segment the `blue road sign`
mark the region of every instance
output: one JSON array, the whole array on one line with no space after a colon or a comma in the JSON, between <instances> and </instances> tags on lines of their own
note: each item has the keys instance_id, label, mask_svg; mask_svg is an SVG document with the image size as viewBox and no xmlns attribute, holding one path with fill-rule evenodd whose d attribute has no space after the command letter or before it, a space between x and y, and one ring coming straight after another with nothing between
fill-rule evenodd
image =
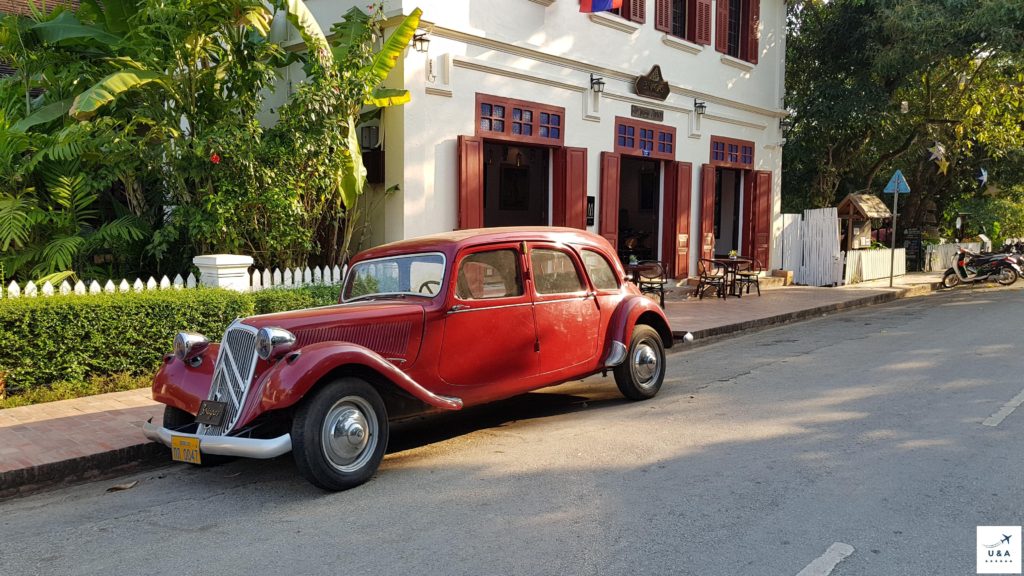
<instances>
[{"instance_id":1,"label":"blue road sign","mask_svg":"<svg viewBox=\"0 0 1024 576\"><path fill-rule=\"evenodd\" d=\"M910 188L904 176L901 171L897 169L884 189L883 192L888 194L899 193L910 194Z\"/></svg>"}]
</instances>

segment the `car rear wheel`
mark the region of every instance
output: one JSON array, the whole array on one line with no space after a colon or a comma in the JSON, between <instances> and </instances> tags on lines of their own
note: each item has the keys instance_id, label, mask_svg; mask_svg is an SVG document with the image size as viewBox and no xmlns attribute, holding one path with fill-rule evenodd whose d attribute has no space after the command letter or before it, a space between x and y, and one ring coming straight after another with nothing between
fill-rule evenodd
<instances>
[{"instance_id":1,"label":"car rear wheel","mask_svg":"<svg viewBox=\"0 0 1024 576\"><path fill-rule=\"evenodd\" d=\"M387 446L389 431L386 408L380 395L370 384L359 378L345 377L325 385L299 407L293 420L292 431L293 454L300 474L316 486L329 490L345 490L366 482L377 470Z\"/></svg>"},{"instance_id":2,"label":"car rear wheel","mask_svg":"<svg viewBox=\"0 0 1024 576\"><path fill-rule=\"evenodd\" d=\"M614 374L617 386L624 396L632 400L642 400L654 397L659 391L663 381L665 372L665 353L661 337L655 329L647 325L635 325L627 357L620 365L614 368Z\"/></svg>"}]
</instances>

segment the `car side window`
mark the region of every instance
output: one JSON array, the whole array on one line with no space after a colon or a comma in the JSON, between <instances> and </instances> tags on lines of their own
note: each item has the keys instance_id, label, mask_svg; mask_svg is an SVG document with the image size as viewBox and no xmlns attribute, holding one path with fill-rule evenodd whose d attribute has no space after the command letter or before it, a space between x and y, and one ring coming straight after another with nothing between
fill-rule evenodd
<instances>
[{"instance_id":1,"label":"car side window","mask_svg":"<svg viewBox=\"0 0 1024 576\"><path fill-rule=\"evenodd\" d=\"M466 300L488 299L521 296L523 295L523 284L518 262L518 252L511 249L503 249L474 253L464 258L461 262L457 276L456 295L459 299Z\"/></svg>"},{"instance_id":2,"label":"car side window","mask_svg":"<svg viewBox=\"0 0 1024 576\"><path fill-rule=\"evenodd\" d=\"M582 250L581 252L583 261L589 275L595 287L599 290L616 290L620 287L617 278L611 266L605 258L599 254L590 250Z\"/></svg>"},{"instance_id":3,"label":"car side window","mask_svg":"<svg viewBox=\"0 0 1024 576\"><path fill-rule=\"evenodd\" d=\"M570 256L563 251L543 248L535 248L530 250L531 264L535 285L538 294L547 294L570 293L584 290L585 286Z\"/></svg>"}]
</instances>

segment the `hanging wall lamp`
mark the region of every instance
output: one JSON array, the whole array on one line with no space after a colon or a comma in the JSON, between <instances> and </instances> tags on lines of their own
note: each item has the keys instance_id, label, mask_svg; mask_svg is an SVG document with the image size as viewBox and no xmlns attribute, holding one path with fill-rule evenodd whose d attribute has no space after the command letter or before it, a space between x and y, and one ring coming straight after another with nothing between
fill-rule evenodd
<instances>
[{"instance_id":1,"label":"hanging wall lamp","mask_svg":"<svg viewBox=\"0 0 1024 576\"><path fill-rule=\"evenodd\" d=\"M595 77L592 72L590 75L590 86L592 91L596 93L603 93L605 85L603 78L599 77Z\"/></svg>"},{"instance_id":2,"label":"hanging wall lamp","mask_svg":"<svg viewBox=\"0 0 1024 576\"><path fill-rule=\"evenodd\" d=\"M426 53L429 49L430 40L425 33L414 34L413 42L413 46L415 50L421 53Z\"/></svg>"},{"instance_id":3,"label":"hanging wall lamp","mask_svg":"<svg viewBox=\"0 0 1024 576\"><path fill-rule=\"evenodd\" d=\"M707 112L707 107L706 102L694 99L694 110L697 115L703 115Z\"/></svg>"}]
</instances>

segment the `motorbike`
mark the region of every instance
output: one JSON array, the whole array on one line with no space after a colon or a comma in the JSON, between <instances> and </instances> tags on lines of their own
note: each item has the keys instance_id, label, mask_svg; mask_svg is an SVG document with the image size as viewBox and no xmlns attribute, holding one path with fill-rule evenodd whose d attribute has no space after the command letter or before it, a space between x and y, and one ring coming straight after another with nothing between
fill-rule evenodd
<instances>
[{"instance_id":1,"label":"motorbike","mask_svg":"<svg viewBox=\"0 0 1024 576\"><path fill-rule=\"evenodd\" d=\"M952 288L962 283L971 283L993 281L1004 286L1012 285L1023 274L1021 266L1013 255L1007 254L978 254L960 247L953 265L944 274L941 285L946 288Z\"/></svg>"}]
</instances>

